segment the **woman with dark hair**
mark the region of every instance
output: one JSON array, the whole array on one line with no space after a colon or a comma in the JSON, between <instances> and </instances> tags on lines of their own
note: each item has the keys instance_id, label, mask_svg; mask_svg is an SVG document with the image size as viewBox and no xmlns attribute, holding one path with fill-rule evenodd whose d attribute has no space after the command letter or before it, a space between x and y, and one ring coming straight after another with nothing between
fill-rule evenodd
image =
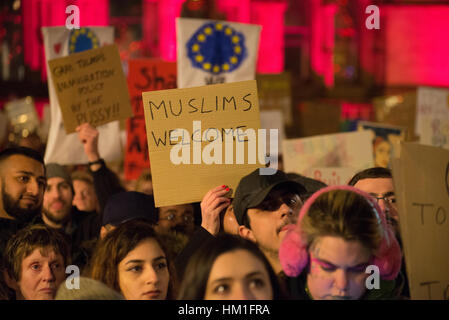
<instances>
[{"instance_id":1,"label":"woman with dark hair","mask_svg":"<svg viewBox=\"0 0 449 320\"><path fill-rule=\"evenodd\" d=\"M400 288L395 281L400 270L401 264L401 251L391 226L387 223L385 215L378 205L375 199L368 194L350 186L332 186L320 190L310 197L301 209L297 225L290 230L284 238L280 248L279 255L283 269L287 276L293 277L290 282L291 292L297 292L295 299L391 299L399 297ZM371 272L366 270L376 270L373 279L377 276L378 280L367 286L367 279Z\"/></svg>"},{"instance_id":2,"label":"woman with dark hair","mask_svg":"<svg viewBox=\"0 0 449 320\"><path fill-rule=\"evenodd\" d=\"M180 300L268 300L281 298L281 290L274 272L267 259L255 244L240 237L227 234L222 234L204 243L191 258L186 269L178 298Z\"/></svg>"},{"instance_id":3,"label":"woman with dark hair","mask_svg":"<svg viewBox=\"0 0 449 320\"><path fill-rule=\"evenodd\" d=\"M171 299L175 297L175 275L168 253L159 237L155 232L151 224L138 218L121 224L107 234L98 244L93 257L90 269L90 277L104 283L114 290L122 293L126 300L160 300Z\"/></svg>"}]
</instances>

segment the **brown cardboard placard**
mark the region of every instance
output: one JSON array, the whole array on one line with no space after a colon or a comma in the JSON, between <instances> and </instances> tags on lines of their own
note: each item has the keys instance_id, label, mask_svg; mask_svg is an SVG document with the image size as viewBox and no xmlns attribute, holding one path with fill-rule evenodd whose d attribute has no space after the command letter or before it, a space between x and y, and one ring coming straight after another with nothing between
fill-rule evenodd
<instances>
[{"instance_id":1,"label":"brown cardboard placard","mask_svg":"<svg viewBox=\"0 0 449 320\"><path fill-rule=\"evenodd\" d=\"M101 125L115 120L124 119L132 116L132 112L126 79L123 72L117 45L110 45L96 49L88 50L48 61L53 83L59 100L65 129L67 133L75 132L76 127L81 124L87 122L95 126Z\"/></svg>"},{"instance_id":2,"label":"brown cardboard placard","mask_svg":"<svg viewBox=\"0 0 449 320\"><path fill-rule=\"evenodd\" d=\"M398 202L400 230L404 248L406 266L412 299L449 299L449 256L448 252L449 242L449 191L448 184L449 162L449 151L441 148L426 146L415 143L401 143L401 158L393 161L393 176Z\"/></svg>"},{"instance_id":3,"label":"brown cardboard placard","mask_svg":"<svg viewBox=\"0 0 449 320\"><path fill-rule=\"evenodd\" d=\"M156 207L201 201L203 197L211 188L225 184L235 191L239 181L245 175L262 166L257 154L248 153L249 142L242 135L244 130L253 129L257 135L260 124L256 80L246 81L189 88L146 92L142 93L144 109ZM240 143L244 150L244 160L241 165L237 160L237 145ZM185 150L187 156L182 163L179 157ZM255 156L255 163L250 163L248 155ZM217 147L217 153L209 151L215 143ZM207 159L208 155L216 156L214 162ZM179 134L178 139L173 136Z\"/></svg>"}]
</instances>

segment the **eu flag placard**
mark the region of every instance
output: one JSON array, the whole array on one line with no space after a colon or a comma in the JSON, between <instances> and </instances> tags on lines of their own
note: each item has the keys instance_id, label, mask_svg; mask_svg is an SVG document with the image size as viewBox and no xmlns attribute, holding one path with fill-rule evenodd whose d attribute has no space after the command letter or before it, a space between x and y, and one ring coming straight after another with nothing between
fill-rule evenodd
<instances>
[{"instance_id":1,"label":"eu flag placard","mask_svg":"<svg viewBox=\"0 0 449 320\"><path fill-rule=\"evenodd\" d=\"M177 82L178 88L194 87L204 85L249 80L255 79L256 66L261 26L223 21L183 18L177 18L176 24L177 32L177 61L178 75Z\"/></svg>"}]
</instances>

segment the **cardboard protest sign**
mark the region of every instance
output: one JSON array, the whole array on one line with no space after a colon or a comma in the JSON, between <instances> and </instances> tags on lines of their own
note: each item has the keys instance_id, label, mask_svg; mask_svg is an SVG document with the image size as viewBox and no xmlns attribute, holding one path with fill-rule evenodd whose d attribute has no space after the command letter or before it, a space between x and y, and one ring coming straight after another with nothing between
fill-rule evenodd
<instances>
[{"instance_id":1,"label":"cardboard protest sign","mask_svg":"<svg viewBox=\"0 0 449 320\"><path fill-rule=\"evenodd\" d=\"M243 134L247 131L254 130L257 136L260 123L256 81L248 81L198 87L187 89L177 89L147 92L142 93L144 109L156 207L200 201L210 188L225 184L235 191L239 181L243 176L262 166L259 159L264 158L266 152L265 148L255 148L259 141L265 142L265 136L261 139L249 138Z\"/></svg>"},{"instance_id":2,"label":"cardboard protest sign","mask_svg":"<svg viewBox=\"0 0 449 320\"><path fill-rule=\"evenodd\" d=\"M114 31L113 27L85 27L69 30L64 26L59 27L46 27L42 28L44 43L46 61L66 56L75 53L90 49L97 48L114 41ZM51 119L44 161L47 163L54 162L64 165L88 163L88 159L84 152L83 146L79 140L77 134L67 134L65 131L60 106L53 83L51 74L47 62L48 85L51 115ZM100 137L98 143L99 152L102 158L106 161L114 161L120 159L122 152L122 147L120 143L120 138L119 121L114 121L97 127Z\"/></svg>"},{"instance_id":3,"label":"cardboard protest sign","mask_svg":"<svg viewBox=\"0 0 449 320\"><path fill-rule=\"evenodd\" d=\"M358 131L366 130L372 133L373 156L374 160L374 166L379 167L390 168L391 164L389 160L400 156L400 142L404 141L406 133L406 127L397 127L373 122L359 121L357 125Z\"/></svg>"},{"instance_id":4,"label":"cardboard protest sign","mask_svg":"<svg viewBox=\"0 0 449 320\"><path fill-rule=\"evenodd\" d=\"M69 56L48 61L50 71L52 75L52 79L61 108L65 128L67 133L75 132L76 127L81 124L87 122L95 126L104 124L114 120L125 119L132 115L126 81L122 68L117 45L109 45L101 48L93 49L73 54Z\"/></svg>"},{"instance_id":5,"label":"cardboard protest sign","mask_svg":"<svg viewBox=\"0 0 449 320\"><path fill-rule=\"evenodd\" d=\"M178 88L183 88L220 83L225 83L255 79L256 67L261 26L224 21L219 21L191 18L176 18L178 76L177 80Z\"/></svg>"},{"instance_id":6,"label":"cardboard protest sign","mask_svg":"<svg viewBox=\"0 0 449 320\"><path fill-rule=\"evenodd\" d=\"M401 158L393 160L393 174L396 196L397 194L399 221L402 240L405 253L405 259L411 295L411 299L449 299L449 257L448 253L449 239L449 151L444 149L412 143L401 143Z\"/></svg>"},{"instance_id":7,"label":"cardboard protest sign","mask_svg":"<svg viewBox=\"0 0 449 320\"><path fill-rule=\"evenodd\" d=\"M417 91L417 102L416 125L415 132L420 138L419 143L449 149L449 90L447 89L430 88L426 87L420 87Z\"/></svg>"},{"instance_id":8,"label":"cardboard protest sign","mask_svg":"<svg viewBox=\"0 0 449 320\"><path fill-rule=\"evenodd\" d=\"M356 171L359 171L373 166L371 135L367 130L362 132L356 132L342 133L305 138L286 140L282 144L284 167L285 171L297 173L304 175L314 168L333 167L342 167L351 168Z\"/></svg>"},{"instance_id":9,"label":"cardboard protest sign","mask_svg":"<svg viewBox=\"0 0 449 320\"><path fill-rule=\"evenodd\" d=\"M128 86L131 99L134 116L128 119L126 124L127 138L124 166L125 180L133 180L137 179L144 168L149 168L150 166L147 140L143 107L142 100L142 92L157 90L171 89L176 88L176 63L163 61L156 59L135 59L129 61Z\"/></svg>"}]
</instances>

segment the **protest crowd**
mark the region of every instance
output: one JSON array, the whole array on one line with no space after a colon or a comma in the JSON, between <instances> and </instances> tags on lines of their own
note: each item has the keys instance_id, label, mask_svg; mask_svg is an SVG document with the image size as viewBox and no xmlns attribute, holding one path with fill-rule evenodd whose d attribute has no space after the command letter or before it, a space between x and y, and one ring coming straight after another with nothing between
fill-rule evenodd
<instances>
[{"instance_id":1,"label":"protest crowd","mask_svg":"<svg viewBox=\"0 0 449 320\"><path fill-rule=\"evenodd\" d=\"M5 148L0 155L1 183L1 245L3 274L1 290L3 299L277 299L398 299L407 297L406 275L402 263L396 202L390 169L378 167L370 168L356 174L347 186L327 186L323 183L297 174L287 174L279 170L273 175L259 175L259 168L241 178L233 198L229 197L229 187L222 185L213 188L205 194L201 202L156 208L151 190L139 180L134 191L126 190L115 173L106 166L98 151L99 133L92 125L84 124L79 127L78 136L90 161L85 171L76 170L72 173L65 167L55 163L44 163L42 156L35 150L20 146ZM366 288L366 268L371 264L378 266L380 273L380 290L371 291ZM82 279L80 289L68 290L66 284L66 268L69 264L78 267ZM144 171L141 180L148 180L149 173Z\"/></svg>"},{"instance_id":2,"label":"protest crowd","mask_svg":"<svg viewBox=\"0 0 449 320\"><path fill-rule=\"evenodd\" d=\"M426 252L433 258L448 244L446 215L449 157L445 146L414 140L402 132L391 135L396 129L381 121L361 123L366 126L353 132L337 132L307 136L278 133L264 150L265 162L260 160L260 140L257 149L259 163L228 163L227 133L231 131L233 143L240 139L239 129L271 129L261 124L263 88L254 80L256 62L249 63L252 38L222 16L193 14L203 1L188 1L184 3L177 27L197 33L177 37L189 45L178 49L177 83L163 87L142 85L155 62L131 61L125 77L111 30L101 26L76 33L64 27L43 28L51 113L48 135L43 137L36 128L18 138L17 131L22 123L10 121L5 127L7 142L0 141L0 300L406 300L414 298L419 290L431 293L430 288L416 286L417 281L431 281L431 277L417 280L423 272L413 252ZM214 34L229 38L235 52L220 65L208 64L210 59L202 46ZM433 223L426 236L413 236L415 216L426 227ZM92 38L93 47L78 50L76 39L84 34ZM57 52L54 42L63 36L75 44ZM440 260L423 259L437 270L447 267L447 257ZM177 72L175 64L165 65L161 61L159 73ZM243 141L246 160L251 157L250 135ZM293 127L299 124L287 114L278 122ZM260 32L259 26L247 25L248 30L256 34L256 49ZM422 134L430 122L417 120ZM441 244L434 250L425 245L426 241ZM182 69L181 54L192 70ZM196 72L208 73L210 78L192 76ZM412 184L424 187L415 193ZM204 127L195 129L197 119ZM432 296L439 297L434 285ZM124 140L120 131L129 133ZM188 156L184 154L186 141Z\"/></svg>"}]
</instances>

